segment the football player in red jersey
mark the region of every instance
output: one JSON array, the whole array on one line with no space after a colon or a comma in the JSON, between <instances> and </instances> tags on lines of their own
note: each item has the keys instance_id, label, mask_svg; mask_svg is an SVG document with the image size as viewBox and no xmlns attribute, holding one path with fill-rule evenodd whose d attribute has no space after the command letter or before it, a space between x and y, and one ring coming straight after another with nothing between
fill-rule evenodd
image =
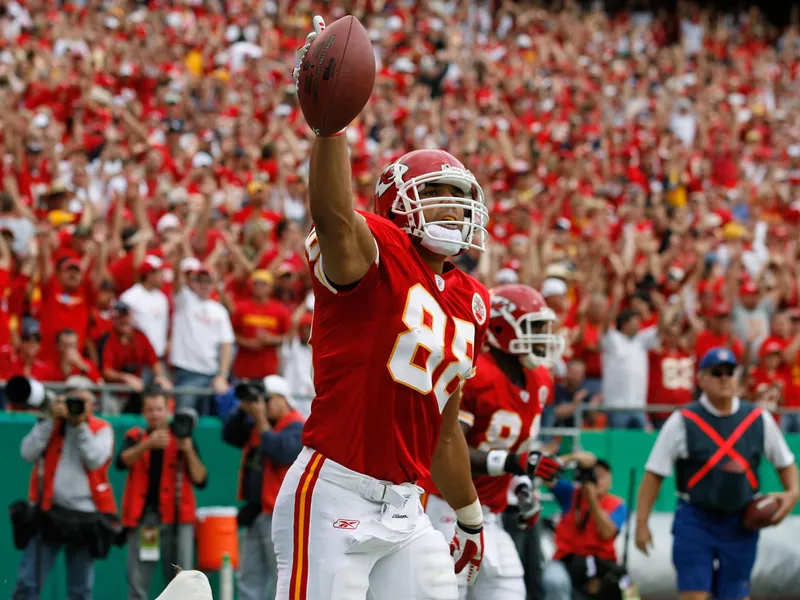
<instances>
[{"instance_id":1,"label":"football player in red jersey","mask_svg":"<svg viewBox=\"0 0 800 600\"><path fill-rule=\"evenodd\" d=\"M491 307L487 337L490 349L479 356L476 375L464 385L459 419L468 443L474 481L484 512L485 552L481 571L471 588L461 578L460 597L478 600L524 600L526 596L523 567L511 536L503 529L502 516L508 505L509 490L519 498L520 527L528 527L537 520L540 507L533 493L532 477L551 480L559 474L562 465L557 459L534 450L533 445L538 433L541 412L552 392L553 380L549 370L563 353L566 340L552 331L557 318L537 290L524 285L514 284L500 286L490 291ZM451 536L456 518L448 504L441 499L431 480L422 483L428 492L426 510L434 526L447 537Z\"/></svg>"},{"instance_id":2,"label":"football player in red jersey","mask_svg":"<svg viewBox=\"0 0 800 600\"><path fill-rule=\"evenodd\" d=\"M483 250L488 216L482 190L471 173L449 153L439 150L418 150L405 155L386 168L376 186L374 214L354 211L348 146L344 136L316 137L311 152L309 179L310 210L315 226L305 242L316 300L310 341L316 394L303 434L304 449L286 475L274 509L272 536L278 561L278 600L417 599L454 600L458 595L455 571L467 571L470 581L477 575L483 551L483 514L471 477L468 448L458 420L461 381L470 378L487 328L489 295L487 289L446 260L469 248ZM423 490L414 483L430 475L458 518L451 546L431 524L419 501ZM314 17L316 34L325 26L320 18Z\"/></svg>"}]
</instances>

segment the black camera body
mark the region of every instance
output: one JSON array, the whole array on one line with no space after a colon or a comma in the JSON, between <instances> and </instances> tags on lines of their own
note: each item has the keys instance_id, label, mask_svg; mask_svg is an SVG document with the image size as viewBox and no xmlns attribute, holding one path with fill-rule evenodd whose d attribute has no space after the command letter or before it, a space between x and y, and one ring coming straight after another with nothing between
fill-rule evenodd
<instances>
[{"instance_id":1,"label":"black camera body","mask_svg":"<svg viewBox=\"0 0 800 600\"><path fill-rule=\"evenodd\" d=\"M176 414L172 421L170 423L170 430L174 436L180 439L186 438L192 435L194 427L194 422L190 415L182 414Z\"/></svg>"},{"instance_id":2,"label":"black camera body","mask_svg":"<svg viewBox=\"0 0 800 600\"><path fill-rule=\"evenodd\" d=\"M245 381L236 385L234 389L234 396L241 402L256 402L261 398L268 399L268 396L262 382L257 380Z\"/></svg>"},{"instance_id":3,"label":"black camera body","mask_svg":"<svg viewBox=\"0 0 800 600\"><path fill-rule=\"evenodd\" d=\"M86 402L83 398L75 396L70 396L65 399L65 402L68 414L73 417L77 417L81 416L85 413L86 409Z\"/></svg>"},{"instance_id":4,"label":"black camera body","mask_svg":"<svg viewBox=\"0 0 800 600\"><path fill-rule=\"evenodd\" d=\"M574 480L580 484L593 483L597 483L597 475L594 465L593 467L587 468L577 467L574 472Z\"/></svg>"}]
</instances>

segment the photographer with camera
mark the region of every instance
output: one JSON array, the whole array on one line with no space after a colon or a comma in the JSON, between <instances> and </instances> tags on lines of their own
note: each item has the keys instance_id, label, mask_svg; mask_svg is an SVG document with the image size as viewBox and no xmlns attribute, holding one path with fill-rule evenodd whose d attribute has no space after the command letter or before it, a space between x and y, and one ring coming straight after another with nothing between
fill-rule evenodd
<instances>
[{"instance_id":1,"label":"photographer with camera","mask_svg":"<svg viewBox=\"0 0 800 600\"><path fill-rule=\"evenodd\" d=\"M53 565L60 549L65 548L67 575L67 594L70 599L91 600L94 579L94 559L105 557L118 536L115 499L108 478L108 469L113 453L113 430L108 422L93 415L95 397L88 389L93 383L85 377L73 376L66 381L67 389L64 396L49 397L45 404L47 413L21 441L21 457L34 465L30 483L28 500L15 502L10 508L15 545L24 551L12 600L31 600L40 596L43 584Z\"/></svg>"},{"instance_id":2,"label":"photographer with camera","mask_svg":"<svg viewBox=\"0 0 800 600\"><path fill-rule=\"evenodd\" d=\"M127 570L129 585L128 600L148 600L151 578L160 559L165 582L170 582L177 572L173 565L188 569L193 563L193 536L196 517L196 504L194 488L203 489L207 483L207 470L200 457L192 436L198 418L194 409L179 409L170 423L168 419L167 402L162 389L148 387L143 393L142 411L147 425L145 429L135 426L126 432L123 445L116 462L117 469L128 471L122 502L122 525L126 528L128 541Z\"/></svg>"},{"instance_id":3,"label":"photographer with camera","mask_svg":"<svg viewBox=\"0 0 800 600\"><path fill-rule=\"evenodd\" d=\"M230 445L243 449L240 469L238 499L246 503L239 510L238 518L239 526L247 529L241 543L238 582L239 599L244 600L261 600L274 597L277 580L277 563L271 536L273 509L278 492L286 473L303 448L301 440L304 418L292 405L288 382L280 376L270 375L261 380L245 381L236 386L234 393L239 402L238 408L226 421L223 428L223 440Z\"/></svg>"},{"instance_id":4,"label":"photographer with camera","mask_svg":"<svg viewBox=\"0 0 800 600\"><path fill-rule=\"evenodd\" d=\"M568 464L573 461L577 464L573 481L563 479L547 484L562 509L562 517L555 530L554 542L556 549L551 563L546 566L543 576L546 600L572 600L574 591L579 592L580 596L605 600L619 600L622 596L620 585L626 585L625 569L617 565L617 558L614 541L626 520L627 509L623 500L609 492L612 485L611 469L609 463L588 452L576 452L562 459Z\"/></svg>"}]
</instances>

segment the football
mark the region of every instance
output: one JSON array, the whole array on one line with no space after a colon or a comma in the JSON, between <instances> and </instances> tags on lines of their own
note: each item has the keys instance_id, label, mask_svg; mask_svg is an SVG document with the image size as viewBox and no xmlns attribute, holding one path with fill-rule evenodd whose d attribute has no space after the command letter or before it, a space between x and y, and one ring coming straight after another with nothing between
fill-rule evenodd
<instances>
[{"instance_id":1,"label":"football","mask_svg":"<svg viewBox=\"0 0 800 600\"><path fill-rule=\"evenodd\" d=\"M745 509L743 516L743 525L749 529L758 530L772 525L772 517L779 507L779 502L777 498L770 496L761 496L750 502Z\"/></svg>"},{"instance_id":2,"label":"football","mask_svg":"<svg viewBox=\"0 0 800 600\"><path fill-rule=\"evenodd\" d=\"M368 101L373 89L376 73L375 57L370 39L362 24L354 16L346 16L329 25L315 38L302 61L298 82L298 100L306 121L318 136L330 136L344 129L361 111Z\"/></svg>"}]
</instances>

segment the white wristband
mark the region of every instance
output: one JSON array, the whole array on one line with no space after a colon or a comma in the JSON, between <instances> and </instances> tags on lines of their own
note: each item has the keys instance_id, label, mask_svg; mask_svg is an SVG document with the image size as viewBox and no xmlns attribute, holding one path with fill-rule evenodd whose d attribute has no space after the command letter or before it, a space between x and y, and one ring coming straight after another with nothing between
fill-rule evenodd
<instances>
[{"instance_id":1,"label":"white wristband","mask_svg":"<svg viewBox=\"0 0 800 600\"><path fill-rule=\"evenodd\" d=\"M505 470L505 463L509 452L502 450L491 450L487 453L486 462L486 469L488 475L496 477L504 474Z\"/></svg>"},{"instance_id":2,"label":"white wristband","mask_svg":"<svg viewBox=\"0 0 800 600\"><path fill-rule=\"evenodd\" d=\"M477 498L472 504L455 511L458 522L459 522L468 527L478 527L482 525L482 519L483 513L480 502Z\"/></svg>"}]
</instances>

